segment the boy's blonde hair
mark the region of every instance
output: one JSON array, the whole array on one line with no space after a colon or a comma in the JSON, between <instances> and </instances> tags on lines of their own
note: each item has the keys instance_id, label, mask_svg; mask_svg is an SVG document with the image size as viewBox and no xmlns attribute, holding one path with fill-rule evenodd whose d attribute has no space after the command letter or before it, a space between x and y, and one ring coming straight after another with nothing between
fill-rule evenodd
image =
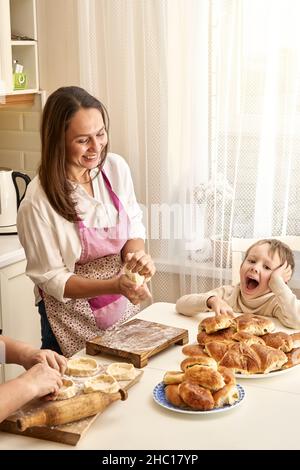
<instances>
[{"instance_id":1,"label":"boy's blonde hair","mask_svg":"<svg viewBox=\"0 0 300 470\"><path fill-rule=\"evenodd\" d=\"M293 274L295 266L294 256L292 251L289 246L279 240L275 239L263 239L256 242L249 247L246 252L244 258L243 262L248 256L250 251L253 247L265 244L269 244L270 245L269 249L269 253L272 257L277 252L279 256L281 263L287 262L287 263L291 268Z\"/></svg>"}]
</instances>

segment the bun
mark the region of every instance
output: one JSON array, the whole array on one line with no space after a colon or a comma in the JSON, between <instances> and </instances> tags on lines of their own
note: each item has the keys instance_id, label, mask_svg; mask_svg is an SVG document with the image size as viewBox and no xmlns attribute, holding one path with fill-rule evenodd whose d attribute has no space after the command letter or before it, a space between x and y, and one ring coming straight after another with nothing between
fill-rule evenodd
<instances>
[{"instance_id":1,"label":"bun","mask_svg":"<svg viewBox=\"0 0 300 470\"><path fill-rule=\"evenodd\" d=\"M178 391L178 385L174 384L172 385L167 385L164 390L167 401L171 403L173 405L179 407L185 407L185 403L184 402L181 398Z\"/></svg>"},{"instance_id":2,"label":"bun","mask_svg":"<svg viewBox=\"0 0 300 470\"><path fill-rule=\"evenodd\" d=\"M219 371L214 370L209 367L199 365L195 365L186 369L184 377L185 381L193 383L196 383L202 387L208 389L212 391L216 391L220 389L225 386L225 382L223 377Z\"/></svg>"},{"instance_id":3,"label":"bun","mask_svg":"<svg viewBox=\"0 0 300 470\"><path fill-rule=\"evenodd\" d=\"M236 382L235 376L232 369L227 368L223 366L219 366L218 369L219 373L223 376L225 383L225 385L229 385L237 383Z\"/></svg>"},{"instance_id":4,"label":"bun","mask_svg":"<svg viewBox=\"0 0 300 470\"><path fill-rule=\"evenodd\" d=\"M191 344L187 345L182 348L182 353L187 356L191 357L192 356L198 356L206 355L202 346L201 346L197 343L193 344Z\"/></svg>"},{"instance_id":5,"label":"bun","mask_svg":"<svg viewBox=\"0 0 300 470\"><path fill-rule=\"evenodd\" d=\"M188 357L181 362L180 366L183 372L187 370L187 368L192 367L196 365L200 365L208 367L210 367L213 369L217 370L217 364L215 360L213 358L206 355L202 355L204 356L196 356Z\"/></svg>"},{"instance_id":6,"label":"bun","mask_svg":"<svg viewBox=\"0 0 300 470\"><path fill-rule=\"evenodd\" d=\"M215 341L221 341L227 343L231 343L232 341L232 337L235 332L234 328L230 327L223 330L218 331L214 333L208 334L203 331L198 333L197 338L197 340L200 345L204 345L208 342Z\"/></svg>"},{"instance_id":7,"label":"bun","mask_svg":"<svg viewBox=\"0 0 300 470\"><path fill-rule=\"evenodd\" d=\"M240 332L236 332L232 337L232 339L236 341L245 343L250 346L257 343L260 344L265 344L264 338L242 331Z\"/></svg>"},{"instance_id":8,"label":"bun","mask_svg":"<svg viewBox=\"0 0 300 470\"><path fill-rule=\"evenodd\" d=\"M229 313L226 313L218 315L212 317L208 317L201 321L198 328L198 332L203 330L208 334L216 332L220 330L222 330L235 325L235 321L233 315Z\"/></svg>"},{"instance_id":9,"label":"bun","mask_svg":"<svg viewBox=\"0 0 300 470\"><path fill-rule=\"evenodd\" d=\"M258 315L244 314L237 317L236 319L237 331L240 332L244 332L259 336L275 331L275 326L272 320L269 319L269 318Z\"/></svg>"},{"instance_id":10,"label":"bun","mask_svg":"<svg viewBox=\"0 0 300 470\"><path fill-rule=\"evenodd\" d=\"M293 340L289 334L282 332L278 332L274 333L271 333L267 334L262 337L265 342L266 345L276 349L280 349L284 352L288 352L292 350L294 346L294 344Z\"/></svg>"},{"instance_id":11,"label":"bun","mask_svg":"<svg viewBox=\"0 0 300 470\"><path fill-rule=\"evenodd\" d=\"M210 391L206 389L195 383L191 383L187 381L185 381L178 386L178 391L181 398L185 403L187 405L191 408L197 410L210 410L214 408L214 400L212 395Z\"/></svg>"},{"instance_id":12,"label":"bun","mask_svg":"<svg viewBox=\"0 0 300 470\"><path fill-rule=\"evenodd\" d=\"M182 382L184 378L184 373L181 371L167 371L164 375L163 380L164 384L168 384L166 385L173 384L178 384Z\"/></svg>"},{"instance_id":13,"label":"bun","mask_svg":"<svg viewBox=\"0 0 300 470\"><path fill-rule=\"evenodd\" d=\"M264 346L259 344L255 344L250 348L253 350L259 355L260 361L260 368L259 372L264 373L268 373L274 370L278 370L288 361L287 357L285 353L279 350L272 348L268 346Z\"/></svg>"},{"instance_id":14,"label":"bun","mask_svg":"<svg viewBox=\"0 0 300 470\"><path fill-rule=\"evenodd\" d=\"M296 348L286 354L288 360L282 367L282 369L286 369L294 366L298 364L300 364L300 347L298 348Z\"/></svg>"},{"instance_id":15,"label":"bun","mask_svg":"<svg viewBox=\"0 0 300 470\"><path fill-rule=\"evenodd\" d=\"M213 394L214 403L216 408L222 407L226 405L233 405L239 398L239 394L237 388L235 384L228 384L230 385L225 385L222 389L218 391Z\"/></svg>"},{"instance_id":16,"label":"bun","mask_svg":"<svg viewBox=\"0 0 300 470\"><path fill-rule=\"evenodd\" d=\"M300 347L300 331L299 333L295 333L290 335L293 341L293 347L296 348Z\"/></svg>"}]
</instances>

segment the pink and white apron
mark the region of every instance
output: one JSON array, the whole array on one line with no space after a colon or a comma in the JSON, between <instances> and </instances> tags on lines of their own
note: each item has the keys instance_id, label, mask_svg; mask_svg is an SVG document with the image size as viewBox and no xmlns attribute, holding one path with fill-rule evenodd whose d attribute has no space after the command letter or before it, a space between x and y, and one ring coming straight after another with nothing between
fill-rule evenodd
<instances>
[{"instance_id":1,"label":"pink and white apron","mask_svg":"<svg viewBox=\"0 0 300 470\"><path fill-rule=\"evenodd\" d=\"M119 324L136 314L139 310L139 306L135 306L129 302L127 298L121 295L102 295L92 299L72 299L65 303L59 301L53 297L43 292L42 296L45 304L48 319L54 334L64 355L69 357L84 347L86 341L108 329L112 329ZM122 269L121 250L128 238L129 219L121 202L113 191L108 179L102 169L101 173L112 201L118 213L117 226L105 228L87 228L82 221L76 222L82 248L81 256L75 267L74 273L86 278L106 280L119 275Z\"/></svg>"}]
</instances>

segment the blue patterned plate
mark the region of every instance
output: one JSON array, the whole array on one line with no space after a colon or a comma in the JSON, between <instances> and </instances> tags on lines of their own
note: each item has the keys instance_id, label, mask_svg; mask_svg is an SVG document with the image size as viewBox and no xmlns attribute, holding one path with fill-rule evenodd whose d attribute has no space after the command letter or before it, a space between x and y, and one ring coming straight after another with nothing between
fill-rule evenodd
<instances>
[{"instance_id":1,"label":"blue patterned plate","mask_svg":"<svg viewBox=\"0 0 300 470\"><path fill-rule=\"evenodd\" d=\"M228 411L238 406L242 401L245 397L245 392L244 388L240 385L236 384L239 394L239 399L232 405L226 405L220 408L215 408L211 410L203 411L199 410L185 409L177 407L168 402L166 399L164 390L165 386L163 382L158 383L153 390L153 397L156 403L163 407L176 412L190 414L195 414L199 415L216 413L221 412Z\"/></svg>"}]
</instances>

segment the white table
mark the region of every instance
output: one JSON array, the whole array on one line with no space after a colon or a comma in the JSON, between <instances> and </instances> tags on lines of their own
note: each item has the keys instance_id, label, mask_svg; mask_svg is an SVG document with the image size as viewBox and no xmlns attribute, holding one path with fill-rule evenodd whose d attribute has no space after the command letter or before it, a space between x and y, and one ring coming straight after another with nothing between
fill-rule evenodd
<instances>
[{"instance_id":1,"label":"white table","mask_svg":"<svg viewBox=\"0 0 300 470\"><path fill-rule=\"evenodd\" d=\"M152 392L155 385L161 381L165 371L179 369L179 364L184 357L181 351L181 346L172 346L151 359L145 369L141 381L130 389L127 401L117 403L109 407L92 425L75 449L101 449L108 450L121 449L125 450L152 449L199 449L300 449L299 427L300 417L300 367L277 377L265 379L239 379L246 391L246 397L238 407L226 412L200 416L177 413L162 408L153 401ZM139 318L188 329L191 342L195 341L198 323L207 313L192 317L187 317L176 314L174 304L166 303L155 303L139 314ZM71 446L0 432L0 449L73 449ZM102 356L105 362L113 362L112 358Z\"/></svg>"}]
</instances>

